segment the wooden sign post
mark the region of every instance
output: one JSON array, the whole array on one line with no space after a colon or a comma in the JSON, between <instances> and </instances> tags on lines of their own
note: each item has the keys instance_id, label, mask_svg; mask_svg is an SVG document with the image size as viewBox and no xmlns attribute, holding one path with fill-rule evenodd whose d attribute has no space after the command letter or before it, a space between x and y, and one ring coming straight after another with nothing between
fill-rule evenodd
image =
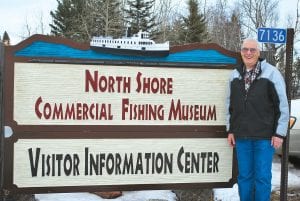
<instances>
[{"instance_id":1,"label":"wooden sign post","mask_svg":"<svg viewBox=\"0 0 300 201\"><path fill-rule=\"evenodd\" d=\"M286 60L285 75L285 79L287 91L287 94L289 102L289 106L290 106L291 96L292 74L293 54L294 33L294 29L290 28L291 29L287 29L287 33L286 54ZM289 128L287 134L287 135L283 142L282 149L281 171L281 178L280 195L280 199L281 201L285 201L287 200L288 180L288 166L289 146L289 132L290 134Z\"/></svg>"},{"instance_id":2,"label":"wooden sign post","mask_svg":"<svg viewBox=\"0 0 300 201\"><path fill-rule=\"evenodd\" d=\"M0 188L3 189L3 181L4 161L4 127L3 123L4 117L3 119L4 111L3 113L4 108L3 103L3 92L4 94L3 87L3 82L4 64L4 45L1 41L0 43Z\"/></svg>"}]
</instances>

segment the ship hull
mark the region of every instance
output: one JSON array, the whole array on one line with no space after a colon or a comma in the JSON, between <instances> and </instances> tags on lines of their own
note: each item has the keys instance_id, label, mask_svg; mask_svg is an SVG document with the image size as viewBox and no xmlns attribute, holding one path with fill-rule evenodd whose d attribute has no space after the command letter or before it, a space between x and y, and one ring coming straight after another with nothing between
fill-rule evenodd
<instances>
[{"instance_id":1,"label":"ship hull","mask_svg":"<svg viewBox=\"0 0 300 201\"><path fill-rule=\"evenodd\" d=\"M169 50L135 50L127 49L115 48L101 47L95 46L91 46L91 49L98 52L113 54L121 55L136 56L156 57L165 57L169 55Z\"/></svg>"}]
</instances>

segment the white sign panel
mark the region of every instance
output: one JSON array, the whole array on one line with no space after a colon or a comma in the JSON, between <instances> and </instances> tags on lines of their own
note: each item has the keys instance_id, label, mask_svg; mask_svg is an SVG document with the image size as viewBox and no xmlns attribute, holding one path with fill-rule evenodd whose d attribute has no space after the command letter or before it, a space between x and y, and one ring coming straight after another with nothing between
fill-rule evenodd
<instances>
[{"instance_id":1,"label":"white sign panel","mask_svg":"<svg viewBox=\"0 0 300 201\"><path fill-rule=\"evenodd\" d=\"M111 66L101 65L69 64L26 63L14 63L14 112L13 117L18 125L225 125L225 98L227 82L230 70L220 69L178 68Z\"/></svg>"},{"instance_id":2,"label":"white sign panel","mask_svg":"<svg viewBox=\"0 0 300 201\"><path fill-rule=\"evenodd\" d=\"M130 139L130 143L125 139L19 139L14 146L14 157L13 182L18 188L37 187L70 186L111 185L145 184L188 183L227 182L232 178L232 150L228 145L226 139L207 138L177 139Z\"/></svg>"}]
</instances>

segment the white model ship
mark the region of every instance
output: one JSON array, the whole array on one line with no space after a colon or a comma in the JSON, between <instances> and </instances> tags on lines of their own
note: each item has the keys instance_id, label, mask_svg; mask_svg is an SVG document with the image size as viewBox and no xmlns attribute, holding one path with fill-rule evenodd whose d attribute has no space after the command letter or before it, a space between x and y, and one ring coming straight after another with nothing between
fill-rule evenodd
<instances>
[{"instance_id":1,"label":"white model ship","mask_svg":"<svg viewBox=\"0 0 300 201\"><path fill-rule=\"evenodd\" d=\"M149 33L147 32L140 31L131 37L125 37L114 39L111 37L102 37L104 36L97 37L93 37L90 43L91 49L102 52L107 53L118 54L123 55L146 56L163 57L169 55L169 42L161 43L155 43L153 40L149 39Z\"/></svg>"}]
</instances>

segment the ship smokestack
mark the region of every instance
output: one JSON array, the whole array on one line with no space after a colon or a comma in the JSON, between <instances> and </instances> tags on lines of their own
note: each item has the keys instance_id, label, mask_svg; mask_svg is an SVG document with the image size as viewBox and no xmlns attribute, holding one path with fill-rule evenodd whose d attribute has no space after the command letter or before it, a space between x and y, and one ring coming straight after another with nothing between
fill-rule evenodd
<instances>
[{"instance_id":1,"label":"ship smokestack","mask_svg":"<svg viewBox=\"0 0 300 201\"><path fill-rule=\"evenodd\" d=\"M132 27L128 27L127 30L127 37L131 37L132 35L131 31L132 33L131 28Z\"/></svg>"}]
</instances>

